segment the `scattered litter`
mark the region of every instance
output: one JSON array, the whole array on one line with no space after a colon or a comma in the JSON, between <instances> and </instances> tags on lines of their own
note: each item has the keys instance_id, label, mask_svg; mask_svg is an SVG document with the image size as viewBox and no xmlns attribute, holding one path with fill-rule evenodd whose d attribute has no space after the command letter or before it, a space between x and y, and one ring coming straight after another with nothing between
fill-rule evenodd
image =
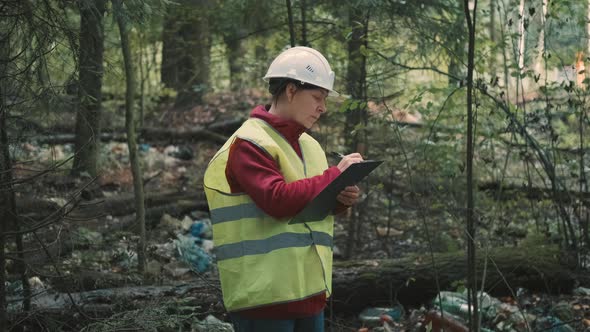
<instances>
[{"instance_id":1,"label":"scattered litter","mask_svg":"<svg viewBox=\"0 0 590 332\"><path fill-rule=\"evenodd\" d=\"M537 308L528 313L526 308L533 305L531 301L537 302L540 298L532 296L525 289L518 289L517 294L521 306L517 306L517 302L511 297L503 298L504 303L486 293L478 292L479 308L482 318L482 324L481 331L496 331L517 332L534 330L536 331L565 332L575 331L566 322L574 320L573 308L569 302L560 302L546 312ZM432 331L440 331L444 329L456 331L467 331L467 324L469 317L468 312L467 289L462 293L442 291L432 302L434 309L426 315L425 324L432 324ZM441 306L444 312L441 316Z\"/></svg>"},{"instance_id":2,"label":"scattered litter","mask_svg":"<svg viewBox=\"0 0 590 332\"><path fill-rule=\"evenodd\" d=\"M188 235L178 234L176 240L173 240L181 260L189 264L192 269L197 272L201 273L206 271L210 265L212 260L210 256L202 248L197 245L197 240L200 240L200 238L193 237L192 235Z\"/></svg>"},{"instance_id":3,"label":"scattered litter","mask_svg":"<svg viewBox=\"0 0 590 332\"><path fill-rule=\"evenodd\" d=\"M549 316L550 317L541 318L536 321L535 327L535 331L558 332L574 332L575 330L570 326L559 319L555 317Z\"/></svg>"},{"instance_id":4,"label":"scattered litter","mask_svg":"<svg viewBox=\"0 0 590 332\"><path fill-rule=\"evenodd\" d=\"M175 277L179 277L191 271L191 269L186 262L182 261L175 261L167 264L163 266L163 269L168 272L171 276Z\"/></svg>"},{"instance_id":5,"label":"scattered litter","mask_svg":"<svg viewBox=\"0 0 590 332\"><path fill-rule=\"evenodd\" d=\"M150 144L142 143L143 144L139 144L139 149L137 149L141 152L145 152L149 151L150 147Z\"/></svg>"},{"instance_id":6,"label":"scattered litter","mask_svg":"<svg viewBox=\"0 0 590 332\"><path fill-rule=\"evenodd\" d=\"M115 264L120 268L124 270L129 270L133 268L137 267L137 253L132 249L124 243L119 243L120 246L115 248L114 252L111 256L111 263Z\"/></svg>"},{"instance_id":7,"label":"scattered litter","mask_svg":"<svg viewBox=\"0 0 590 332\"><path fill-rule=\"evenodd\" d=\"M22 281L19 279L12 282L9 281L5 281L5 288L7 295L12 296L23 296L23 288ZM36 292L49 289L49 287L37 276L33 276L28 279L29 284L30 288Z\"/></svg>"},{"instance_id":8,"label":"scattered litter","mask_svg":"<svg viewBox=\"0 0 590 332\"><path fill-rule=\"evenodd\" d=\"M386 323L390 324L394 321L400 321L404 314L404 309L402 305L398 305L394 307L373 307L364 309L359 315L359 319L364 325L371 326L381 326Z\"/></svg>"},{"instance_id":9,"label":"scattered litter","mask_svg":"<svg viewBox=\"0 0 590 332\"><path fill-rule=\"evenodd\" d=\"M400 236L404 234L404 232L400 230L398 230L392 227L389 227L377 226L376 230L379 237L393 237Z\"/></svg>"},{"instance_id":10,"label":"scattered litter","mask_svg":"<svg viewBox=\"0 0 590 332\"><path fill-rule=\"evenodd\" d=\"M158 227L166 231L168 231L168 233L172 235L182 229L182 225L180 220L171 216L168 214L163 214L160 220Z\"/></svg>"},{"instance_id":11,"label":"scattered litter","mask_svg":"<svg viewBox=\"0 0 590 332\"><path fill-rule=\"evenodd\" d=\"M222 321L218 319L212 315L208 315L205 319L197 323L194 327L196 332L233 332L234 330L231 324Z\"/></svg>"},{"instance_id":12,"label":"scattered litter","mask_svg":"<svg viewBox=\"0 0 590 332\"><path fill-rule=\"evenodd\" d=\"M209 253L213 250L214 246L214 244L212 240L210 240L204 239L203 241L202 239L201 247L205 252Z\"/></svg>"},{"instance_id":13,"label":"scattered litter","mask_svg":"<svg viewBox=\"0 0 590 332\"><path fill-rule=\"evenodd\" d=\"M152 254L158 258L165 261L169 261L174 257L175 253L175 247L174 242L170 241L171 242L151 244L150 249L152 250Z\"/></svg>"},{"instance_id":14,"label":"scattered litter","mask_svg":"<svg viewBox=\"0 0 590 332\"><path fill-rule=\"evenodd\" d=\"M168 155L181 160L186 160L184 161L190 160L194 158L194 154L192 149L188 146L184 145L176 147L175 148L172 152L168 153Z\"/></svg>"},{"instance_id":15,"label":"scattered litter","mask_svg":"<svg viewBox=\"0 0 590 332\"><path fill-rule=\"evenodd\" d=\"M191 228L193 224L193 221L189 216L185 216L180 222L181 229L185 232L188 232Z\"/></svg>"},{"instance_id":16,"label":"scattered litter","mask_svg":"<svg viewBox=\"0 0 590 332\"><path fill-rule=\"evenodd\" d=\"M209 219L203 219L195 222L190 226L190 234L195 237L199 237L209 239L213 238L212 237L212 228L211 223Z\"/></svg>"},{"instance_id":17,"label":"scattered litter","mask_svg":"<svg viewBox=\"0 0 590 332\"><path fill-rule=\"evenodd\" d=\"M573 290L573 292L574 295L589 296L590 296L590 288L580 287L577 288Z\"/></svg>"}]
</instances>

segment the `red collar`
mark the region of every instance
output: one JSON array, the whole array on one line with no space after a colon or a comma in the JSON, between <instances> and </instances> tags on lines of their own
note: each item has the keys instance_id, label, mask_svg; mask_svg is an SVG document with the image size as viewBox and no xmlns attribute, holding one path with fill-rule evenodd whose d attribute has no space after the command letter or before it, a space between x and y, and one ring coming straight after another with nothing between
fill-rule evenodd
<instances>
[{"instance_id":1,"label":"red collar","mask_svg":"<svg viewBox=\"0 0 590 332\"><path fill-rule=\"evenodd\" d=\"M258 105L250 112L250 117L262 119L268 123L287 139L290 144L297 142L302 133L306 132L306 127L293 120L283 118L268 112L270 105Z\"/></svg>"}]
</instances>

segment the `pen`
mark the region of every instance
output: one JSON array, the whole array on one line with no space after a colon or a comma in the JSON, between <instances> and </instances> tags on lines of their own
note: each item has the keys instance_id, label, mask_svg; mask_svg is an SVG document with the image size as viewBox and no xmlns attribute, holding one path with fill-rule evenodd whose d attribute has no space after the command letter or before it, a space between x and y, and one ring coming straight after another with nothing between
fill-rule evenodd
<instances>
[{"instance_id":1,"label":"pen","mask_svg":"<svg viewBox=\"0 0 590 332\"><path fill-rule=\"evenodd\" d=\"M341 159L345 157L346 156L338 152L332 151L329 154L333 157L337 158L341 158Z\"/></svg>"}]
</instances>

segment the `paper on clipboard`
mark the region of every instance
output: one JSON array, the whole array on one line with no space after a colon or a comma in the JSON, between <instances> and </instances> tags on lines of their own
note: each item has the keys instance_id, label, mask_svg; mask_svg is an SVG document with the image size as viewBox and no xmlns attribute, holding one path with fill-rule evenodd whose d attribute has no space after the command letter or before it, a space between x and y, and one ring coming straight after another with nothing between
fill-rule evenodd
<instances>
[{"instance_id":1,"label":"paper on clipboard","mask_svg":"<svg viewBox=\"0 0 590 332\"><path fill-rule=\"evenodd\" d=\"M384 161L369 160L352 164L317 195L303 210L290 220L288 224L293 224L316 221L321 221L331 213L337 204L337 196L345 187L357 184L382 163Z\"/></svg>"}]
</instances>

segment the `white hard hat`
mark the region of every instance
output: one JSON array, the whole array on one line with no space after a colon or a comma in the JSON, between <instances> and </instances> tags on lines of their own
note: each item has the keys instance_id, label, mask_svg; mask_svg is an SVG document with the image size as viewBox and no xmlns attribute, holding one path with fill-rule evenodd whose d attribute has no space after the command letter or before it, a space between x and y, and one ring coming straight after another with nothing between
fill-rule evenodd
<instances>
[{"instance_id":1,"label":"white hard hat","mask_svg":"<svg viewBox=\"0 0 590 332\"><path fill-rule=\"evenodd\" d=\"M303 83L308 83L328 90L331 95L339 95L333 88L335 75L325 57L319 52L312 48L300 46L295 46L284 51L275 58L269 67L264 79L267 80L273 78L288 78L299 81Z\"/></svg>"}]
</instances>

